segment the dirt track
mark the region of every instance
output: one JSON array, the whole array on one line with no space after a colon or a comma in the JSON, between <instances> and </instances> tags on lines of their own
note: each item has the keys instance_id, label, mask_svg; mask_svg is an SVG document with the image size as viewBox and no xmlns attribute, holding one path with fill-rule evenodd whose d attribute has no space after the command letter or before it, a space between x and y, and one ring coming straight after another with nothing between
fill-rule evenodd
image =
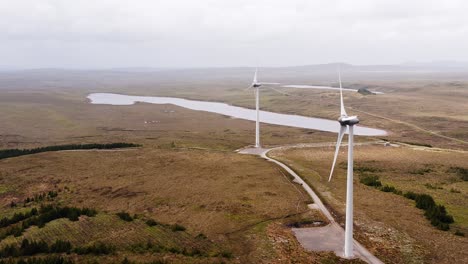
<instances>
[{"instance_id":1,"label":"dirt track","mask_svg":"<svg viewBox=\"0 0 468 264\"><path fill-rule=\"evenodd\" d=\"M284 164L267 156L269 151L280 148L301 147L320 147L327 146L334 143L319 143L317 144L302 144L264 149L260 148L246 148L238 151L239 153L244 154L258 155L267 160L275 163L284 169L294 177L294 182L300 184L313 200L317 209L321 211L325 217L329 220L330 224L324 227L300 228L293 228L293 231L296 237L305 249L312 251L333 251L339 256L344 256L344 230L335 220L330 212L310 186L298 175L290 168ZM363 246L358 241L354 240L354 252L355 256L371 264L384 264L380 260L371 253ZM375 144L375 142L370 143L359 143L362 144Z\"/></svg>"}]
</instances>

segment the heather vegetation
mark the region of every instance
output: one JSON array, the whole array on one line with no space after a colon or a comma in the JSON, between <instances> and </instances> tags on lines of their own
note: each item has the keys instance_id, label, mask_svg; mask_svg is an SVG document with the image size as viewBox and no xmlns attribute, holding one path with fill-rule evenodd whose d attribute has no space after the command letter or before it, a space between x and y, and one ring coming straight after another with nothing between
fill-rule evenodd
<instances>
[{"instance_id":1,"label":"heather vegetation","mask_svg":"<svg viewBox=\"0 0 468 264\"><path fill-rule=\"evenodd\" d=\"M131 250L136 253L142 253L146 252L157 253L169 253L192 257L214 257L221 256L231 258L222 254L228 251L214 252L208 252L200 248L195 247L171 246L166 246L158 244L149 241L145 243L138 243L131 246Z\"/></svg>"},{"instance_id":2,"label":"heather vegetation","mask_svg":"<svg viewBox=\"0 0 468 264\"><path fill-rule=\"evenodd\" d=\"M0 259L0 264L74 264L75 262L69 259L64 258L60 256L46 256L48 257L40 258L32 258L22 259L24 258L18 259Z\"/></svg>"},{"instance_id":3,"label":"heather vegetation","mask_svg":"<svg viewBox=\"0 0 468 264\"><path fill-rule=\"evenodd\" d=\"M360 178L360 182L368 186L379 187L383 186L382 185L381 181L379 180L378 176L365 176Z\"/></svg>"},{"instance_id":4,"label":"heather vegetation","mask_svg":"<svg viewBox=\"0 0 468 264\"><path fill-rule=\"evenodd\" d=\"M119 218L125 221L129 222L133 221L133 219L131 215L129 213L125 212L120 212L116 214Z\"/></svg>"},{"instance_id":5,"label":"heather vegetation","mask_svg":"<svg viewBox=\"0 0 468 264\"><path fill-rule=\"evenodd\" d=\"M16 237L20 236L25 230L31 226L38 226L39 228L44 227L47 223L60 218L66 218L72 221L77 221L81 215L85 215L89 217L93 217L97 214L96 210L87 208L66 207L62 207L53 205L41 205L40 209L33 208L29 211L25 213L16 213L10 218L5 217L0 220L0 227L7 227L5 231L0 234L0 238L4 238L10 235L14 235ZM21 225L18 224L21 222Z\"/></svg>"},{"instance_id":6,"label":"heather vegetation","mask_svg":"<svg viewBox=\"0 0 468 264\"><path fill-rule=\"evenodd\" d=\"M36 202L50 201L54 199L54 198L58 196L58 192L56 191L48 191L48 192L37 194L36 194L32 197L27 197L24 201L24 203L25 205L29 203Z\"/></svg>"},{"instance_id":7,"label":"heather vegetation","mask_svg":"<svg viewBox=\"0 0 468 264\"><path fill-rule=\"evenodd\" d=\"M56 239L70 240L76 248L91 245L111 233L118 249L115 256L73 255L78 263L119 263L123 259L120 242L145 243L148 237L156 244L167 246L181 245L180 249L215 238L221 246L232 245L233 262L247 263L274 262L281 258L295 261L292 252L304 252L296 245L287 242L287 250L271 240L270 228L257 228L254 223L275 217L281 217L305 208L294 186L284 184L284 178L271 164L242 155L212 150L233 150L252 143L252 125L248 122L165 105L134 104L126 107L87 105L84 89L56 89L60 92L38 90L31 93L21 90L2 93L3 148L31 148L38 144L46 145L76 143L80 140L106 142L124 141L141 143L148 147L130 151L85 151L26 156L2 160L0 194L22 198L25 193L67 185L71 191L60 202L95 206L103 212L92 218L83 217L84 221L72 222L62 219L46 225L43 229L29 228L23 236L39 241L51 233L50 244ZM405 126L405 121L425 129L437 128L439 134L466 140L466 131L458 116L451 118L428 118L451 113L462 113L467 103L462 100L467 91L437 84L433 87L421 82L400 85L388 81L385 85L392 86L392 92L382 96L363 97L357 93L346 93L350 109L368 112L377 116L361 114L365 126L387 128L390 120L376 117L389 115L403 123L392 123L391 133L383 139L393 142L409 141L429 143L435 147L466 148L466 144L457 143ZM377 232L368 245L386 263L432 263L464 259L459 236L448 240L446 232L426 232L433 227L415 222L412 216L417 209L408 210L408 199L388 200L389 194L360 186L356 192L356 222L364 214L370 222L366 227L382 226L397 229L402 233ZM402 190L411 190L417 193L429 193L436 201L444 203L457 222L450 228L467 233L461 209L466 208L466 188L463 182L451 182L460 178L454 173L441 174L439 163L466 168L466 161L459 161L454 153L419 151L415 154L406 148L359 146L356 150L357 167L364 165L372 170L379 167L383 172L364 170L380 176L381 185L390 184ZM252 107L252 94L239 92L228 85L216 86L220 92L213 93L209 82L168 86L156 81L150 85L156 90L129 85L117 89L111 84L96 82L95 91L114 89L117 93L174 96L211 101L227 100L229 104ZM304 149L307 159L298 160L290 153L285 157L294 162L294 169L304 175L319 193L331 192L330 205L340 212L344 203L345 171L338 172L331 184L325 181L333 155L331 147L323 152L316 149ZM336 91L316 92L301 89L290 93L303 95L290 104L292 97L278 96L265 92L262 101L265 110L308 115L312 113L324 118L335 117L337 100ZM287 127L266 125L261 132L264 145L328 142L336 140L334 134ZM144 221L150 217L158 221L182 224L197 233L203 232L209 239L189 240L189 232L174 232L165 226ZM142 217L127 223L114 214L129 208ZM125 252L127 263L150 262L138 253ZM412 168L423 168L425 164L435 164L432 172L422 175L408 173ZM444 190L428 189L414 180L428 177L428 182L442 186ZM170 253L158 253L169 262L191 263L173 259L188 258ZM6 203L0 218L20 211L24 213L31 208L7 208ZM440 108L441 94L454 99L445 107ZM3 245L19 239L10 236L2 241ZM303 258L295 262L322 262L319 258L307 261ZM152 124L143 122L149 118L160 121ZM361 137L356 141L365 142L373 139ZM415 115L423 108L427 115ZM222 234L237 230L227 238ZM124 83L120 78L112 78L119 84ZM90 232L98 238L87 238ZM399 241L400 236L412 242ZM462 193L450 193L451 188ZM37 206L34 201L27 206ZM206 261L197 257L199 263ZM231 262L226 259L217 262Z\"/></svg>"},{"instance_id":8,"label":"heather vegetation","mask_svg":"<svg viewBox=\"0 0 468 264\"><path fill-rule=\"evenodd\" d=\"M106 243L100 242L85 246L77 247L73 248L72 244L69 241L57 240L52 244L50 245L43 241L31 241L27 239L23 239L20 245L12 244L6 246L0 250L0 257L4 258L11 257L34 256L32 255L51 253L64 253L69 254L72 252L81 255L105 255L113 253L115 251L115 247Z\"/></svg>"},{"instance_id":9,"label":"heather vegetation","mask_svg":"<svg viewBox=\"0 0 468 264\"><path fill-rule=\"evenodd\" d=\"M449 172L454 173L455 173L464 181L468 181L468 170L467 168L459 167L450 167Z\"/></svg>"}]
</instances>

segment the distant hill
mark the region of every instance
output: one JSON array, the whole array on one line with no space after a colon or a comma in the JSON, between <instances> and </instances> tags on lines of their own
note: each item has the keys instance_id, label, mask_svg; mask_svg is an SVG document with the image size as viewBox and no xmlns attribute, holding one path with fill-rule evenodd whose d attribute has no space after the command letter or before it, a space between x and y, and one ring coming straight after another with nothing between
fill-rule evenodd
<instances>
[{"instance_id":1,"label":"distant hill","mask_svg":"<svg viewBox=\"0 0 468 264\"><path fill-rule=\"evenodd\" d=\"M138 68L132 67L126 68L122 67L107 69L56 69L52 68L13 70L0 69L0 89L15 89L27 87L38 89L63 88L76 88L99 89L107 87L163 87L192 86L190 87L229 85L233 87L246 87L252 79L255 67L194 68L154 68L142 67ZM344 63L314 64L301 66L279 67L259 67L259 80L266 82L276 82L284 84L337 85L337 69L341 69L344 84L355 83L395 80L456 80L461 81L468 80L468 62L437 61L427 63L411 62L395 65L355 65Z\"/></svg>"}]
</instances>

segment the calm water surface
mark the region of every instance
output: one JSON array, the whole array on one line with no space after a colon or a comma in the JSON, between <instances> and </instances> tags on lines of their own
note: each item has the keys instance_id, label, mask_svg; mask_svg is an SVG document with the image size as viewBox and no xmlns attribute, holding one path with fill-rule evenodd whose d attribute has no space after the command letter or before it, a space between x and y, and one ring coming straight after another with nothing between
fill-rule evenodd
<instances>
[{"instance_id":1,"label":"calm water surface","mask_svg":"<svg viewBox=\"0 0 468 264\"><path fill-rule=\"evenodd\" d=\"M156 104L171 104L193 110L210 112L246 120L255 121L255 110L229 105L224 103L200 101L177 98L169 97L141 96L135 96L107 93L93 93L86 97L94 104L121 105L131 105L136 102L140 102ZM260 121L263 123L293 127L310 129L338 133L339 128L339 124L336 120L332 120L317 118L295 115L284 114L265 111L260 111ZM360 126L356 126L354 131L356 135L371 136L377 136L386 135L386 131L377 129Z\"/></svg>"}]
</instances>

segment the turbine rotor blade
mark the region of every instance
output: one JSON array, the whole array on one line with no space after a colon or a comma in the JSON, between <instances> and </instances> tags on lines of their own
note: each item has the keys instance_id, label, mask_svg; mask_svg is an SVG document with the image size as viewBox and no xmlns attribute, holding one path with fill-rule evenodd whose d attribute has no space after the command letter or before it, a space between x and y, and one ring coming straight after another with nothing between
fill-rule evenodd
<instances>
[{"instance_id":1,"label":"turbine rotor blade","mask_svg":"<svg viewBox=\"0 0 468 264\"><path fill-rule=\"evenodd\" d=\"M343 97L342 88L341 75L340 68L338 71L339 78L340 94L340 109L341 107L340 112L341 116L347 116L347 114L344 106Z\"/></svg>"},{"instance_id":2,"label":"turbine rotor blade","mask_svg":"<svg viewBox=\"0 0 468 264\"><path fill-rule=\"evenodd\" d=\"M256 85L257 81L257 74L258 70L256 67L253 81L253 83L255 83Z\"/></svg>"},{"instance_id":3,"label":"turbine rotor blade","mask_svg":"<svg viewBox=\"0 0 468 264\"><path fill-rule=\"evenodd\" d=\"M339 153L339 149L341 145L342 139L343 139L346 128L346 126L340 126L340 130L338 134L338 137L335 151L334 158L330 174L329 178L329 182L330 182L334 171L334 169L337 159Z\"/></svg>"},{"instance_id":4,"label":"turbine rotor blade","mask_svg":"<svg viewBox=\"0 0 468 264\"><path fill-rule=\"evenodd\" d=\"M283 92L275 88L267 86L261 86L267 88L271 90L286 96L287 96L291 95L285 92Z\"/></svg>"}]
</instances>

